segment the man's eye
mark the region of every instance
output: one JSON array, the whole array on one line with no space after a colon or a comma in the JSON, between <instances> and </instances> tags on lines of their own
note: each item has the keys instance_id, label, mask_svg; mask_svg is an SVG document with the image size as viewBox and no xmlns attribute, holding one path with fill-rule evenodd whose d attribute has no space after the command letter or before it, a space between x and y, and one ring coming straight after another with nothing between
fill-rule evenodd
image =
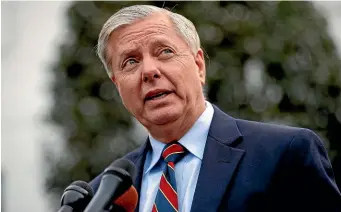
<instances>
[{"instance_id":1,"label":"man's eye","mask_svg":"<svg viewBox=\"0 0 341 212\"><path fill-rule=\"evenodd\" d=\"M131 58L128 59L124 62L123 67L127 66L128 65L132 65L138 62L136 61L138 60Z\"/></svg>"},{"instance_id":2,"label":"man's eye","mask_svg":"<svg viewBox=\"0 0 341 212\"><path fill-rule=\"evenodd\" d=\"M167 48L168 49L164 49L163 48L162 53L170 54L168 53L173 53L173 51L171 49Z\"/></svg>"},{"instance_id":3,"label":"man's eye","mask_svg":"<svg viewBox=\"0 0 341 212\"><path fill-rule=\"evenodd\" d=\"M161 49L161 51L159 53L158 57L165 59L167 59L171 58L174 53L174 51L172 49L168 48L163 48L165 49Z\"/></svg>"}]
</instances>

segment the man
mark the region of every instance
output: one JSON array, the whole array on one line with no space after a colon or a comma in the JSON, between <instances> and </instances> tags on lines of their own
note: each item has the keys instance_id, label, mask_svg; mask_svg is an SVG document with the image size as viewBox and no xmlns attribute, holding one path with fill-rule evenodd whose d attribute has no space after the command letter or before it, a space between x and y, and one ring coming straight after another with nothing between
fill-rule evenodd
<instances>
[{"instance_id":1,"label":"man","mask_svg":"<svg viewBox=\"0 0 341 212\"><path fill-rule=\"evenodd\" d=\"M139 202L137 211L180 211L184 212L237 211L340 211L341 196L334 179L333 171L325 149L319 137L310 130L241 120L230 117L214 105L206 101L203 93L206 71L203 51L200 47L199 37L193 24L181 15L153 6L140 5L124 8L116 13L105 23L99 36L98 47L98 54L117 89L125 107L149 132L146 144L125 156L135 164L138 171L134 184L139 194ZM100 182L101 174L90 183L96 191ZM178 157L177 161L169 161L172 156Z\"/></svg>"}]
</instances>

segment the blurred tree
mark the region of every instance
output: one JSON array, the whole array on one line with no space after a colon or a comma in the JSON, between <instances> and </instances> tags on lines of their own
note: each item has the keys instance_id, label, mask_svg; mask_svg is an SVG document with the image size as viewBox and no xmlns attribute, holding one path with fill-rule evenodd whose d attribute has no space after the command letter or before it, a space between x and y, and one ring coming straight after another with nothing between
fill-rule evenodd
<instances>
[{"instance_id":1,"label":"blurred tree","mask_svg":"<svg viewBox=\"0 0 341 212\"><path fill-rule=\"evenodd\" d=\"M322 137L329 151L339 185L341 184L341 145L339 132L341 128L341 81L340 62L333 43L326 30L326 21L309 2L229 2L136 2L140 4L151 4L167 8L184 15L196 25L204 48L207 53L207 95L209 100L219 106L234 117L310 128ZM139 126L121 104L119 96L95 53L98 35L104 22L115 12L124 6L135 4L134 2L74 2L68 11L68 21L69 36L60 48L59 60L52 70L56 80L52 86L54 102L49 121L62 127L65 144L62 157L52 157L53 150L46 149L46 158L50 168L45 188L59 200L62 191L68 184L77 179L90 180L115 159L122 156L145 140L144 131L139 131Z\"/></svg>"}]
</instances>

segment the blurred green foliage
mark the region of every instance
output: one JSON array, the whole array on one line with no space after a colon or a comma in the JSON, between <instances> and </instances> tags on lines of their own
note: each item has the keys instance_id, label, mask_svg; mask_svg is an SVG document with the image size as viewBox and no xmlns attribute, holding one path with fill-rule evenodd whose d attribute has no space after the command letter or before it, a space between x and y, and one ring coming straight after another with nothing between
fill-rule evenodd
<instances>
[{"instance_id":1,"label":"blurred green foliage","mask_svg":"<svg viewBox=\"0 0 341 212\"><path fill-rule=\"evenodd\" d=\"M189 18L196 25L203 47L207 54L207 99L234 117L310 128L319 134L324 141L333 162L334 169L339 185L341 174L341 97L340 93L341 77L341 64L332 41L326 29L327 23L309 2L187 2L163 2L74 2L68 10L68 28L70 32L59 52L59 60L52 69L55 81L51 88L53 92L54 104L48 121L61 127L63 131L64 149L60 157L53 156L52 149L46 149L46 162L49 167L46 183L46 189L58 201L64 188L73 181L79 179L87 181L93 178L115 159L122 156L145 141L146 134L122 105L118 94L95 53L97 38L103 24L111 15L124 6L135 4L151 4L168 8Z\"/></svg>"}]
</instances>

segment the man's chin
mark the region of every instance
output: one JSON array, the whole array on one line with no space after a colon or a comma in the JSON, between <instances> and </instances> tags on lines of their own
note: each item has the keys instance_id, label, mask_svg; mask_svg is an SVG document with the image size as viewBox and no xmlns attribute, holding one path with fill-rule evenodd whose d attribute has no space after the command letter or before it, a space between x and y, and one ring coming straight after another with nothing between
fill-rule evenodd
<instances>
[{"instance_id":1,"label":"man's chin","mask_svg":"<svg viewBox=\"0 0 341 212\"><path fill-rule=\"evenodd\" d=\"M149 121L155 125L166 125L172 123L178 119L179 118L179 114L175 113L171 113L169 110L167 113L160 113L150 114L150 117L147 119L151 120Z\"/></svg>"}]
</instances>

